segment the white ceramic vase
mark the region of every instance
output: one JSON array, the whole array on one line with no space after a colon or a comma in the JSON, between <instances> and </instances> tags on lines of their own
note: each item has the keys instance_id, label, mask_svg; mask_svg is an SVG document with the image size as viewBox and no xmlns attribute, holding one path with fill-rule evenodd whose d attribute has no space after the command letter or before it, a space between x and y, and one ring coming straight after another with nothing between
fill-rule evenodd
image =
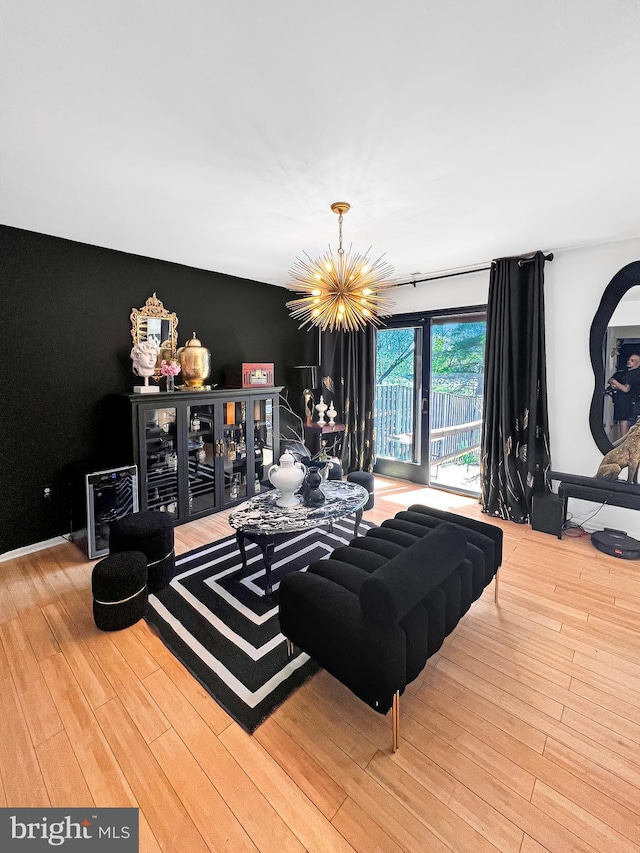
<instances>
[{"instance_id":1,"label":"white ceramic vase","mask_svg":"<svg viewBox=\"0 0 640 853\"><path fill-rule=\"evenodd\" d=\"M268 473L268 479L274 487L280 491L280 496L276 501L276 505L282 508L298 506L300 502L295 494L301 485L305 475L305 470L301 463L295 461L294 457L290 453L286 452L280 456L279 464L271 466Z\"/></svg>"}]
</instances>

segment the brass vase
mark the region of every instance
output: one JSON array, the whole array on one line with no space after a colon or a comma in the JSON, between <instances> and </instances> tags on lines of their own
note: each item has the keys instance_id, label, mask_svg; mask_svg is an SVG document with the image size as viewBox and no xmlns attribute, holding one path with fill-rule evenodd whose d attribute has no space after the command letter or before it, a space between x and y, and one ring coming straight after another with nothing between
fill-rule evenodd
<instances>
[{"instance_id":1,"label":"brass vase","mask_svg":"<svg viewBox=\"0 0 640 853\"><path fill-rule=\"evenodd\" d=\"M182 347L178 350L177 355L181 368L184 384L188 389L197 390L201 390L205 388L204 383L210 374L210 353L208 349L203 347L195 332L193 332L193 337Z\"/></svg>"}]
</instances>

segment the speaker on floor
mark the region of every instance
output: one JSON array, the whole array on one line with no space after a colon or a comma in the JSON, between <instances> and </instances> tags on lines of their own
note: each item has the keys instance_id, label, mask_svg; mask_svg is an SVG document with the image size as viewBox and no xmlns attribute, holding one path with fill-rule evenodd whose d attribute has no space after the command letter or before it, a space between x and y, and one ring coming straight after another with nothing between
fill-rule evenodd
<instances>
[{"instance_id":1,"label":"speaker on floor","mask_svg":"<svg viewBox=\"0 0 640 853\"><path fill-rule=\"evenodd\" d=\"M532 496L532 505L530 521L532 529L553 535L561 539L564 518L564 501L558 497L556 493L550 492Z\"/></svg>"}]
</instances>

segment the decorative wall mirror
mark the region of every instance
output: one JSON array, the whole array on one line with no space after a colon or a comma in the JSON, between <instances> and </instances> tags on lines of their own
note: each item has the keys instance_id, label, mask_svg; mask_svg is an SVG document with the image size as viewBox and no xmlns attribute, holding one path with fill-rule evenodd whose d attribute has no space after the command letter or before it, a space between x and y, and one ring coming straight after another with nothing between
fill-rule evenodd
<instances>
[{"instance_id":1,"label":"decorative wall mirror","mask_svg":"<svg viewBox=\"0 0 640 853\"><path fill-rule=\"evenodd\" d=\"M133 308L130 315L133 346L145 340L154 340L160 348L153 379L157 381L161 378L160 366L162 359L176 358L177 348L177 332L178 320L175 313L169 313L154 292L152 296L148 298L144 306L139 309Z\"/></svg>"},{"instance_id":2,"label":"decorative wall mirror","mask_svg":"<svg viewBox=\"0 0 640 853\"><path fill-rule=\"evenodd\" d=\"M618 426L614 423L614 411L612 399L606 392L609 378L626 364L626 360L631 352L640 352L640 261L635 261L622 268L613 278L605 290L591 327L590 336L590 355L594 378L594 391L589 415L591 432L600 451L605 454L614 447L613 443L619 438Z\"/></svg>"}]
</instances>

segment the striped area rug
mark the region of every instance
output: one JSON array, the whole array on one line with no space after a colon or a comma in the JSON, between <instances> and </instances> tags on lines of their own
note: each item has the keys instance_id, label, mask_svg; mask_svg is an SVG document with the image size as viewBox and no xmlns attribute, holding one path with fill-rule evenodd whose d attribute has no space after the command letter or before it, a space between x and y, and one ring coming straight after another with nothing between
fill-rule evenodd
<instances>
[{"instance_id":1,"label":"striped area rug","mask_svg":"<svg viewBox=\"0 0 640 853\"><path fill-rule=\"evenodd\" d=\"M256 545L247 543L247 569L243 568L234 535L183 555L176 560L176 575L168 587L150 596L146 619L157 629L165 644L223 708L247 731L252 732L298 687L319 669L305 653L297 652L288 659L284 637L280 632L277 605L279 581L287 572L303 570L312 562L328 557L335 548L347 543L353 538L353 517L333 523L333 532L321 528L296 534L276 547L272 567L273 596L264 595L264 571L261 553ZM362 522L359 529L360 536L373 525Z\"/></svg>"}]
</instances>

